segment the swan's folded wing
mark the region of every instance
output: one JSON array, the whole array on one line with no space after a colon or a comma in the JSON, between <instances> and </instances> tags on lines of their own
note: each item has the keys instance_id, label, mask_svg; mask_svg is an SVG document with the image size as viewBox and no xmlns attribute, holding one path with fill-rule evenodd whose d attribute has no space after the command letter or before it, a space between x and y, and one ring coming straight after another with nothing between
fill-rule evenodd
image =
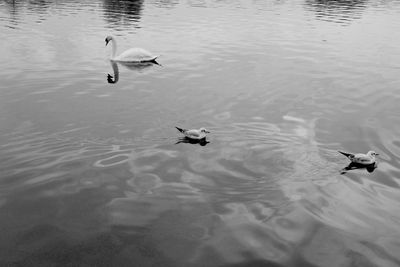
<instances>
[{"instance_id":1,"label":"swan's folded wing","mask_svg":"<svg viewBox=\"0 0 400 267\"><path fill-rule=\"evenodd\" d=\"M154 60L157 57L153 55L150 52L145 50L141 48L132 48L125 51L115 58L117 60L129 62L141 62Z\"/></svg>"}]
</instances>

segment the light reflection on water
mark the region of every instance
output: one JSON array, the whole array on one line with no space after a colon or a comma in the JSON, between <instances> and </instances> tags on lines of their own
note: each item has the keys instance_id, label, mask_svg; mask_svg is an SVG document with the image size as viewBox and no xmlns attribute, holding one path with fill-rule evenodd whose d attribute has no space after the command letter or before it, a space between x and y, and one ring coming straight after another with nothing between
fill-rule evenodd
<instances>
[{"instance_id":1,"label":"light reflection on water","mask_svg":"<svg viewBox=\"0 0 400 267\"><path fill-rule=\"evenodd\" d=\"M395 2L341 1L106 1L82 2L6 1L0 4L0 28L6 41L0 54L1 79L0 100L0 207L2 236L0 244L0 265L47 266L67 265L130 266L134 262L144 266L373 266L399 266L399 158L398 64L400 55L397 47L400 6ZM146 66L110 64L108 47L104 47L104 37L110 34L118 36L120 52L132 46L142 47L160 54L159 65ZM338 153L339 149L355 152L379 151L379 167L370 173L362 169L352 170L341 176L340 171L349 162ZM205 145L183 141L174 127L205 127L211 131Z\"/></svg>"}]
</instances>

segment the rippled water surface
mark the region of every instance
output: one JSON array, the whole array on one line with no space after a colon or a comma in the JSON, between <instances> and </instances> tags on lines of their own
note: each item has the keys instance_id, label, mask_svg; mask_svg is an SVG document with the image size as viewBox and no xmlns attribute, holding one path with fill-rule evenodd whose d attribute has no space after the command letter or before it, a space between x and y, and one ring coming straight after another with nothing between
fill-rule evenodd
<instances>
[{"instance_id":1,"label":"rippled water surface","mask_svg":"<svg viewBox=\"0 0 400 267\"><path fill-rule=\"evenodd\" d=\"M400 266L400 80L400 1L327 0L262 1L172 0L118 1L16 1L0 1L0 266L332 266ZM157 65L135 65L109 64L111 48L103 41L108 34L117 39L119 52L134 46L145 48L160 56ZM377 151L380 155L378 167L372 170L356 169L341 175L339 171L350 162L336 150L355 152ZM211 131L205 143L193 144L182 141L174 126L193 128L205 127Z\"/></svg>"}]
</instances>

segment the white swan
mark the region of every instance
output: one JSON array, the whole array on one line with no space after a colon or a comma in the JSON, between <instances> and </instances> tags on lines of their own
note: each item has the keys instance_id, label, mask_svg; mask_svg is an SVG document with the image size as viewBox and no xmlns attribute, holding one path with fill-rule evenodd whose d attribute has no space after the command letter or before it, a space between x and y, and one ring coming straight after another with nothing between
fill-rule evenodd
<instances>
[{"instance_id":1,"label":"white swan","mask_svg":"<svg viewBox=\"0 0 400 267\"><path fill-rule=\"evenodd\" d=\"M125 51L116 57L116 53L117 47L116 41L112 36L108 36L105 38L106 46L111 40L112 46L112 54L111 59L112 61L125 62L155 62L155 61L158 56L153 56L150 52L145 50L141 48L132 48Z\"/></svg>"}]
</instances>

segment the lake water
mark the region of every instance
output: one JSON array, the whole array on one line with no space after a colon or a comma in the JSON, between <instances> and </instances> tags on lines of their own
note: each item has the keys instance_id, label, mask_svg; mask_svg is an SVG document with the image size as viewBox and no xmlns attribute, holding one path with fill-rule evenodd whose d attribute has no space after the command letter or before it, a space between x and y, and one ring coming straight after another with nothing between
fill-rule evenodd
<instances>
[{"instance_id":1,"label":"lake water","mask_svg":"<svg viewBox=\"0 0 400 267\"><path fill-rule=\"evenodd\" d=\"M0 1L0 266L321 266L400 267L400 1L331 0L257 1L234 0L56 1ZM108 34L117 39L119 52L132 47L142 47L159 55L159 65L129 66L110 64L109 57L111 49L104 40ZM336 150L366 153L369 149L379 153L377 169L357 169L341 175L340 170L350 162ZM175 126L187 128L205 127L211 132L203 144L183 143Z\"/></svg>"}]
</instances>

